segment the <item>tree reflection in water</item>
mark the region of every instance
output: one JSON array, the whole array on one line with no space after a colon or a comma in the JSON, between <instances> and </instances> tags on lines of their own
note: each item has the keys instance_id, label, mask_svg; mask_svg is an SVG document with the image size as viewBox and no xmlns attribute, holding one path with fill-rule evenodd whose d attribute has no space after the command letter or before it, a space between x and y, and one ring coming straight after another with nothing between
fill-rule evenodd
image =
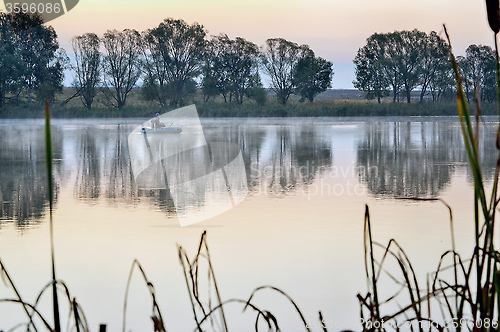
<instances>
[{"instance_id":1,"label":"tree reflection in water","mask_svg":"<svg viewBox=\"0 0 500 332\"><path fill-rule=\"evenodd\" d=\"M455 171L460 170L468 174L467 178L472 181L463 146L459 123L454 120L414 122L365 121L356 125L354 130L363 130L356 148L358 178L373 195L388 197L436 197L450 182ZM284 122L275 121L263 124L234 120L226 120L220 122L208 121L203 129L207 142L230 142L239 146L244 160L249 190L252 194L263 193L272 197L292 195L308 187L333 165L332 140L336 129L330 125L322 126L294 121ZM69 189L77 199L89 203L124 204L128 206L147 204L169 215L175 215L176 211L170 193L164 189L151 189L145 190L138 188L132 173L128 145L128 134L137 126L123 124L101 125L96 121L93 125L81 124L68 126L63 122L53 127L55 198L65 183L70 185ZM32 122L20 129L17 125L1 124L0 132L0 223L13 222L20 227L42 218L47 207L45 153L42 122ZM489 180L493 177L497 151L494 150L495 124L488 122L481 128L480 151L481 161L484 166L484 179ZM195 207L203 205L210 188L205 188L194 196L186 198L186 204ZM184 165L195 156L180 153L178 165ZM196 170L187 170L174 181L182 182L182 176L193 177L187 173Z\"/></svg>"},{"instance_id":2,"label":"tree reflection in water","mask_svg":"<svg viewBox=\"0 0 500 332\"><path fill-rule=\"evenodd\" d=\"M465 169L469 175L470 170L467 164L467 158L463 144L460 124L456 121L407 122L372 122L366 123L363 137L357 147L357 161L359 172L359 179L367 185L369 192L376 196L383 196L400 198L407 197L437 197L440 193L450 182L452 176L457 169ZM485 168L484 179L492 179L496 158L493 141L496 137L495 126L488 124L481 126L481 145L479 149L482 162ZM472 177L468 175L469 182Z\"/></svg>"},{"instance_id":3,"label":"tree reflection in water","mask_svg":"<svg viewBox=\"0 0 500 332\"><path fill-rule=\"evenodd\" d=\"M227 126L223 128L205 128L205 134L208 140L214 141L226 139L239 145L242 152L247 173L248 187L250 192L279 196L293 193L300 188L312 184L317 175L332 165L332 152L326 135L321 135L313 125L289 125L257 126L245 125Z\"/></svg>"},{"instance_id":4,"label":"tree reflection in water","mask_svg":"<svg viewBox=\"0 0 500 332\"><path fill-rule=\"evenodd\" d=\"M116 125L103 128L93 126L78 130L76 142L77 174L74 189L74 195L83 202L95 203L103 198L109 204L119 204L134 205L139 203L141 197L146 198L155 206L169 213L175 213L170 195L166 189L142 190L137 187L132 174L128 146L128 135L133 127L124 125Z\"/></svg>"},{"instance_id":5,"label":"tree reflection in water","mask_svg":"<svg viewBox=\"0 0 500 332\"><path fill-rule=\"evenodd\" d=\"M74 188L74 193L77 198L85 201L94 202L99 199L101 192L101 161L102 151L101 147L107 147L107 144L103 144L104 140L100 131L96 128L86 128L88 129L82 130L77 140L77 152L78 163L76 180Z\"/></svg>"},{"instance_id":6,"label":"tree reflection in water","mask_svg":"<svg viewBox=\"0 0 500 332\"><path fill-rule=\"evenodd\" d=\"M0 224L13 222L19 227L25 227L43 217L48 204L47 181L43 125L39 125L24 127L19 127L4 125L0 127ZM54 172L61 174L61 141L54 141L53 157L55 161ZM57 203L58 187L57 184L54 188L54 199ZM53 133L58 134L57 128Z\"/></svg>"},{"instance_id":7,"label":"tree reflection in water","mask_svg":"<svg viewBox=\"0 0 500 332\"><path fill-rule=\"evenodd\" d=\"M128 206L146 203L163 211L168 215L174 215L176 211L170 193L164 189L145 190L138 188L132 173L127 137L135 125L90 125L69 123L66 127L64 123L53 125L53 134L56 195L64 182L69 184L75 198L81 201L94 204L104 201L108 204L124 204ZM332 164L332 152L327 138L318 134L311 125L269 126L259 126L230 122L212 126L204 127L207 142L230 142L238 145L243 156L250 191L263 191L276 195L288 194L301 187L312 183L320 170ZM0 126L0 222L14 222L19 226L26 225L43 217L47 205L45 155L43 135L43 125L30 123L17 131L16 126ZM206 188L201 192L197 192L188 203L193 207L205 205L205 197L211 188ZM179 158L193 158L193 156L182 154ZM185 160L179 160L179 164L186 164ZM222 160L230 157L221 155Z\"/></svg>"}]
</instances>

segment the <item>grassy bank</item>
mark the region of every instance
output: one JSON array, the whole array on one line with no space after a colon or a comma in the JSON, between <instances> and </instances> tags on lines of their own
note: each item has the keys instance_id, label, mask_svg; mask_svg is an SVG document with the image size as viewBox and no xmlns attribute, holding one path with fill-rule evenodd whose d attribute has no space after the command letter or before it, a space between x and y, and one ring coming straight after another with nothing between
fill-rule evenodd
<instances>
[{"instance_id":1,"label":"grassy bank","mask_svg":"<svg viewBox=\"0 0 500 332\"><path fill-rule=\"evenodd\" d=\"M250 102L241 104L217 102L194 102L201 117L325 117L348 116L456 116L456 104L451 102L443 103L435 103L429 102L408 104L404 103L376 103L369 101L341 100L316 101L312 103L306 102L302 103L293 100L284 106L272 100L263 106ZM131 104L120 110L110 107L98 106L90 110L80 106L62 106L56 103L52 107L52 118L116 118L139 117L152 117L156 112L164 113L177 107L162 107L152 104ZM43 118L43 106L39 103L33 103L29 105L9 106L0 110L0 118ZM496 115L496 104L484 104L482 108L483 115Z\"/></svg>"},{"instance_id":2,"label":"grassy bank","mask_svg":"<svg viewBox=\"0 0 500 332\"><path fill-rule=\"evenodd\" d=\"M220 98L206 102L199 96L191 97L185 104L196 104L200 116L205 117L299 117L352 116L455 116L457 107L455 101L435 102L428 101L421 103L417 101L409 104L403 102L395 103L388 99L379 104L375 100L369 101L353 95L354 90L350 91L353 98L346 99L346 94L334 94L335 90L329 90L333 92L323 98L319 98L312 103L308 102L301 102L292 95L287 105L281 105L270 95L264 105L260 105L251 100L245 100L243 104L231 103L226 103ZM72 89L65 89L63 94L58 96L56 101L51 105L51 114L53 118L116 118L139 117L152 117L156 112L164 113L177 107L161 107L156 102L144 101L138 91L133 91L127 100L127 105L121 110L108 106L99 94L91 110L84 107L78 98L74 98L67 104L62 103L73 94ZM29 104L22 102L18 105L8 104L0 110L0 118L43 118L43 102L36 101ZM496 104L485 103L481 106L483 114L490 115L496 114Z\"/></svg>"}]
</instances>

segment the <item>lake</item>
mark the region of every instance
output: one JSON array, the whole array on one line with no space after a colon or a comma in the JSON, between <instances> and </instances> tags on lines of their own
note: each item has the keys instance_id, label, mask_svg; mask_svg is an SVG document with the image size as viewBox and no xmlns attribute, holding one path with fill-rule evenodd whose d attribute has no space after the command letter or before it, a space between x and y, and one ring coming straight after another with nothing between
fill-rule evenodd
<instances>
[{"instance_id":1,"label":"lake","mask_svg":"<svg viewBox=\"0 0 500 332\"><path fill-rule=\"evenodd\" d=\"M405 249L424 289L427 275L436 269L441 254L451 248L449 211L441 202L415 201L403 198L441 198L452 208L457 251L469 256L473 245L473 200L472 179L457 117L390 118L269 118L201 119L202 130L195 130L186 125L181 135L197 135L207 142L225 142L234 146L246 182L238 188L245 193L228 207L219 194L234 188L229 170L211 178L215 185L186 185L180 196L172 186L184 186L173 173L164 173L170 184L162 187L144 187L133 169L138 158L148 158L144 149L133 148L135 141L145 144L140 133L130 139L131 133L147 119L112 119L52 120L55 189L54 228L57 277L64 281L83 309L91 329L96 330L100 323L108 324L108 331L121 331L126 284L133 261L137 259L156 288L156 296L168 331L195 331L196 325L177 249L181 245L191 257L195 256L202 232L206 230L211 259L222 301L237 298L247 300L254 289L264 285L272 285L287 293L300 308L313 331L322 331L317 315L320 309L330 332L345 329L360 330L358 293L366 294L363 237L365 204L369 205L374 239L383 245L393 237ZM0 257L24 299L31 303L51 278L47 183L43 126L42 120L1 120L0 128ZM127 331L152 331L151 298L143 278L135 271L132 278L127 309ZM304 327L292 304L282 295L268 288L258 292L252 300L255 305L275 314L283 331L303 331ZM482 126L480 152L486 182L492 183L497 153L494 145L498 121L487 117ZM227 304L226 317L231 331L254 331L255 313L239 304ZM27 319L21 307L11 303L0 303L0 330L6 331ZM170 160L179 174L193 173L197 168L193 153ZM41 300L40 309L51 322L51 296L47 292ZM13 290L1 283L0 298L14 298ZM399 288L386 280L382 296L388 296ZM197 215L197 221L181 228L183 217ZM67 320L67 303L62 308L63 328ZM199 274L207 281L206 267ZM155 139L150 137L148 143L155 149ZM200 177L193 175L184 182Z\"/></svg>"}]
</instances>

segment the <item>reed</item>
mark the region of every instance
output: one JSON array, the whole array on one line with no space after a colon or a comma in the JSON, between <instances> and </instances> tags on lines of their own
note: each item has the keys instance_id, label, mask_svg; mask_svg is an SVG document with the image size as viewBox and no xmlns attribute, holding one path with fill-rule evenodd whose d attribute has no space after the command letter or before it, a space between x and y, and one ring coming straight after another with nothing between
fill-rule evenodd
<instances>
[{"instance_id":1,"label":"reed","mask_svg":"<svg viewBox=\"0 0 500 332\"><path fill-rule=\"evenodd\" d=\"M49 208L50 237L51 256L52 278L52 291L53 303L54 325L55 332L61 332L59 312L59 304L57 290L57 284L55 264L54 239L53 230L53 194L52 151L50 116L49 100L45 100L45 135L46 157L46 164L48 184Z\"/></svg>"},{"instance_id":2,"label":"reed","mask_svg":"<svg viewBox=\"0 0 500 332\"><path fill-rule=\"evenodd\" d=\"M445 32L449 43L451 60L457 83L457 106L464 140L474 178L474 204L475 250L470 262L475 262L475 292L472 296L471 308L474 321L479 319L492 321L495 316L495 301L496 295L499 291L498 277L494 277L498 274L499 260L499 254L494 244L494 235L496 211L500 199L498 195L498 182L500 170L500 126L498 130L496 147L499 150L493 183L489 199L486 194L479 157L478 149L479 125L480 104L476 102L476 126L472 123L469 109L463 89L463 80L459 73L458 66L452 51L450 38L445 26ZM499 57L498 53L497 36L498 31L495 31L495 43L497 78L497 92L500 97L500 69L498 61ZM496 1L496 13L499 9L498 1ZM462 296L461 303L466 299ZM500 106L498 112L500 118Z\"/></svg>"},{"instance_id":3,"label":"reed","mask_svg":"<svg viewBox=\"0 0 500 332\"><path fill-rule=\"evenodd\" d=\"M190 299L196 327L195 331L206 331L204 324L209 323L212 328L218 327L220 331L229 331L229 329L224 310L225 306L232 304L244 305L243 310L252 309L255 313L255 330L258 331L258 325L261 318L270 331L280 331L278 318L271 311L259 307L252 301L255 295L263 291L268 290L286 298L290 302L307 332L311 332L310 327L296 302L286 293L280 289L272 286L261 286L254 289L247 300L243 299L230 299L222 302L216 279L207 241L207 234L205 230L201 236L196 255L191 260L186 251L182 246L178 246L179 261L182 267ZM200 291L200 275L207 274L208 298L202 298ZM319 318L323 331L327 332L321 311L319 314ZM203 259L207 265L207 272L203 274L200 268ZM241 330L241 327L235 327L236 331ZM214 301L211 294L215 297Z\"/></svg>"},{"instance_id":4,"label":"reed","mask_svg":"<svg viewBox=\"0 0 500 332\"><path fill-rule=\"evenodd\" d=\"M142 266L136 258L132 264L127 283L125 294L124 304L123 309L123 332L127 331L126 330L126 318L127 314L128 294L130 287L132 276L133 276L134 268L136 268L140 271L141 275L146 283L148 289L152 300L152 313L151 318L153 322L154 326L154 332L167 332L161 311L157 302L155 288L153 284L147 277L145 271Z\"/></svg>"}]
</instances>

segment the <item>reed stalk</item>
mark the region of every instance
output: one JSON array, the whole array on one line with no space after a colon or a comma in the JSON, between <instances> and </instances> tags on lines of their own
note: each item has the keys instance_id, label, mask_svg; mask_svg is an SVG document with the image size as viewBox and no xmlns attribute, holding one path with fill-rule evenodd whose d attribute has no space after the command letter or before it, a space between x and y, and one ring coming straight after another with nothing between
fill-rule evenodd
<instances>
[{"instance_id":1,"label":"reed stalk","mask_svg":"<svg viewBox=\"0 0 500 332\"><path fill-rule=\"evenodd\" d=\"M49 207L50 238L51 256L52 278L52 292L53 306L54 328L54 332L61 332L60 320L59 305L57 290L57 284L55 262L54 237L53 228L53 191L52 152L51 127L50 122L50 110L49 101L45 99L45 135L46 157L46 161L48 185Z\"/></svg>"}]
</instances>

